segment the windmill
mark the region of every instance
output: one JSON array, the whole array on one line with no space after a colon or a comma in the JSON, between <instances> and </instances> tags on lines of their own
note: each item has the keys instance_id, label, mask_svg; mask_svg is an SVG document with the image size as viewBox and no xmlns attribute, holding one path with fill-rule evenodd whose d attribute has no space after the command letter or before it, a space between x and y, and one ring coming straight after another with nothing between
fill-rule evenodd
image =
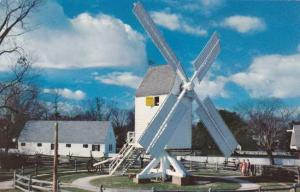
<instances>
[{"instance_id":1,"label":"windmill","mask_svg":"<svg viewBox=\"0 0 300 192\"><path fill-rule=\"evenodd\" d=\"M220 41L216 33L214 33L202 51L193 63L195 70L191 78L188 78L176 56L155 26L151 18L145 10L140 2L134 4L133 11L135 15L169 65L169 69L176 73L180 83L173 86L179 86L177 94L169 93L150 121L141 135L137 139L138 144L142 146L153 158L153 159L145 168L141 173L137 174L137 179L146 179L154 177L160 177L164 178L168 175L182 178L187 176L188 174L182 165L166 151L171 138L181 129L187 128L180 126L183 116L192 110L191 106L193 100L197 103L197 107L195 111L205 126L219 148L223 155L227 157L231 155L238 146L237 142L232 134L217 111L209 97L206 98L202 101L197 91L195 91L195 85L199 84L216 58L220 50ZM174 168L171 171L170 167Z\"/></svg>"}]
</instances>

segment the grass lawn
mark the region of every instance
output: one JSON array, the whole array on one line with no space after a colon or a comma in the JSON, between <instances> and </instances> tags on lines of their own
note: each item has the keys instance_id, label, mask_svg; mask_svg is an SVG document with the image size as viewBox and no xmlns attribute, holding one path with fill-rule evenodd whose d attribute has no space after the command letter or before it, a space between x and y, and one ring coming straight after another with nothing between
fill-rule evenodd
<instances>
[{"instance_id":1,"label":"grass lawn","mask_svg":"<svg viewBox=\"0 0 300 192\"><path fill-rule=\"evenodd\" d=\"M240 187L239 183L234 183L226 181L219 180L211 181L210 183L206 184L194 184L185 186L181 186L175 185L170 182L163 183L159 182L155 182L143 184L138 184L134 183L132 179L130 179L126 176L115 176L111 177L107 177L93 180L91 183L96 186L98 186L103 185L104 187L111 188L124 188L145 189L150 189L153 187L157 189L171 189L202 190L208 190L209 188L218 189L236 189Z\"/></svg>"},{"instance_id":2,"label":"grass lawn","mask_svg":"<svg viewBox=\"0 0 300 192\"><path fill-rule=\"evenodd\" d=\"M64 190L74 192L91 192L89 191L77 188L67 187L63 188L62 189Z\"/></svg>"}]
</instances>

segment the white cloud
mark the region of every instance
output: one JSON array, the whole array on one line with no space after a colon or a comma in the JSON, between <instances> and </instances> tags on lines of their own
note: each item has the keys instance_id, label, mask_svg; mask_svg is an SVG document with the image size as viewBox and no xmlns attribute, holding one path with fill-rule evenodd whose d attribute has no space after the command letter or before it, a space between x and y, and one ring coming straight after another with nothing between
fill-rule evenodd
<instances>
[{"instance_id":1,"label":"white cloud","mask_svg":"<svg viewBox=\"0 0 300 192\"><path fill-rule=\"evenodd\" d=\"M225 2L222 0L200 0L200 4L203 6L207 8L211 8L219 6Z\"/></svg>"},{"instance_id":2,"label":"white cloud","mask_svg":"<svg viewBox=\"0 0 300 192\"><path fill-rule=\"evenodd\" d=\"M207 31L199 26L195 26L188 23L185 20L180 14L177 14L171 13L167 11L153 11L152 13L151 11L151 16L156 24L166 28L173 31L178 31L190 34L201 36L207 35Z\"/></svg>"},{"instance_id":3,"label":"white cloud","mask_svg":"<svg viewBox=\"0 0 300 192\"><path fill-rule=\"evenodd\" d=\"M227 91L225 90L225 86L228 81L229 80L225 77L221 76L215 77L217 78L212 79L208 76L210 76L209 74L206 79L205 77L200 83L201 84L196 84L195 90L196 90L198 94L201 98L205 98L206 96L215 97L227 97L229 96Z\"/></svg>"},{"instance_id":4,"label":"white cloud","mask_svg":"<svg viewBox=\"0 0 300 192\"><path fill-rule=\"evenodd\" d=\"M58 102L57 107L58 105L58 112L62 115L74 115L78 114L83 111L85 110L79 105L66 102ZM50 113L54 113L55 111L55 107L54 103L50 102L46 102L46 107L49 109Z\"/></svg>"},{"instance_id":5,"label":"white cloud","mask_svg":"<svg viewBox=\"0 0 300 192\"><path fill-rule=\"evenodd\" d=\"M270 97L287 98L291 98L300 97L299 81L300 67L300 53L297 53L293 55L281 55L277 54L260 56L255 58L249 67L247 71L235 74L230 77L231 81L232 81L245 88L249 92L252 97Z\"/></svg>"},{"instance_id":6,"label":"white cloud","mask_svg":"<svg viewBox=\"0 0 300 192\"><path fill-rule=\"evenodd\" d=\"M86 95L83 91L79 90L72 91L72 90L66 88L60 89L62 88L50 89L45 88L44 90L43 88L43 91L44 93L57 94L65 98L69 99L80 100L84 99Z\"/></svg>"},{"instance_id":7,"label":"white cloud","mask_svg":"<svg viewBox=\"0 0 300 192\"><path fill-rule=\"evenodd\" d=\"M37 67L50 68L77 68L100 67L144 67L147 63L147 57L145 47L145 42L144 37L130 26L119 19L109 15L103 14L92 16L87 13L83 13L71 19L64 15L60 5L54 2L50 1L44 4L47 4L39 9L42 9L26 21L33 24L38 23L39 27L35 30L27 33L20 37L19 42L23 45L24 49L35 57L37 61L33 65ZM51 12L47 10L51 8Z\"/></svg>"},{"instance_id":8,"label":"white cloud","mask_svg":"<svg viewBox=\"0 0 300 192\"><path fill-rule=\"evenodd\" d=\"M210 15L212 11L213 11L225 4L225 0L184 0L186 1L178 0L166 0L169 5L176 9L185 10L191 12L195 12L206 15Z\"/></svg>"},{"instance_id":9,"label":"white cloud","mask_svg":"<svg viewBox=\"0 0 300 192\"><path fill-rule=\"evenodd\" d=\"M234 15L236 16L232 16L225 18L221 25L225 27L227 27L237 31L238 32L243 33L247 33L257 31L263 31L266 27L265 23L264 22L261 18L249 16Z\"/></svg>"},{"instance_id":10,"label":"white cloud","mask_svg":"<svg viewBox=\"0 0 300 192\"><path fill-rule=\"evenodd\" d=\"M142 80L142 77L137 76L129 72L113 72L109 74L108 75L96 76L94 78L102 83L107 84L115 85L120 86L124 86L132 88L137 88Z\"/></svg>"}]
</instances>

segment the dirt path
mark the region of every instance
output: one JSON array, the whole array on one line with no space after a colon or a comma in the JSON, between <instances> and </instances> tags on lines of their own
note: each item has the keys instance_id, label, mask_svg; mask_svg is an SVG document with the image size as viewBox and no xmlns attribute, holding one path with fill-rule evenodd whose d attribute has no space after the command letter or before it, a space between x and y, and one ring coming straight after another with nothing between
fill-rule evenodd
<instances>
[{"instance_id":1,"label":"dirt path","mask_svg":"<svg viewBox=\"0 0 300 192\"><path fill-rule=\"evenodd\" d=\"M13 189L13 181L11 180L9 181L4 181L0 182L0 188L1 190L8 189Z\"/></svg>"},{"instance_id":2,"label":"dirt path","mask_svg":"<svg viewBox=\"0 0 300 192\"><path fill-rule=\"evenodd\" d=\"M257 189L261 186L259 185L246 180L237 178L233 176L225 176L223 177L218 177L225 180L226 180L235 182L240 184L241 185L239 189L238 187L238 190L242 190Z\"/></svg>"},{"instance_id":3,"label":"dirt path","mask_svg":"<svg viewBox=\"0 0 300 192\"><path fill-rule=\"evenodd\" d=\"M109 177L109 175L100 175L98 176L92 176L80 178L73 181L70 185L72 187L74 187L91 191L97 191L98 188L99 190L99 186L97 187L95 186L90 183L92 180L105 177ZM246 180L237 178L232 176L226 176L222 177L217 177L221 179L230 181L235 182L240 184L240 186L239 190L256 189L260 187L260 185L253 183L250 182ZM138 192L139 191L143 192L152 191L150 190L142 190L124 189L114 189L109 188L104 190L104 191L111 192L119 191L124 192L134 191Z\"/></svg>"}]
</instances>

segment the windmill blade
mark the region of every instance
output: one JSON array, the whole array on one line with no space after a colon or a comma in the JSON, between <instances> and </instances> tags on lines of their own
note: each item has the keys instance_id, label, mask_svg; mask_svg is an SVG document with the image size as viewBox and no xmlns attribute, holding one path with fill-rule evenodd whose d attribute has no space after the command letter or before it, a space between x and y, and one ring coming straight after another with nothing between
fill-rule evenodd
<instances>
[{"instance_id":1,"label":"windmill blade","mask_svg":"<svg viewBox=\"0 0 300 192\"><path fill-rule=\"evenodd\" d=\"M163 152L165 147L173 135L182 117L186 113L187 108L182 102L183 97L185 93L185 89L179 97L173 95L169 95L166 100L148 125L144 132L138 141L139 144L143 146L146 150L148 152L155 157L159 157Z\"/></svg>"},{"instance_id":2,"label":"windmill blade","mask_svg":"<svg viewBox=\"0 0 300 192\"><path fill-rule=\"evenodd\" d=\"M134 4L134 6L133 11L135 15L152 40L161 53L168 63L172 68L185 83L188 82L188 78L184 72L182 67L179 61L174 53L168 45L163 37L155 26L154 22L153 21L146 11L143 6L140 2L138 2Z\"/></svg>"},{"instance_id":3,"label":"windmill blade","mask_svg":"<svg viewBox=\"0 0 300 192\"><path fill-rule=\"evenodd\" d=\"M216 32L214 32L212 36L204 48L198 56L193 64L196 71L191 81L193 81L196 76L199 82L200 81L201 81L209 69L216 58L220 51L220 41Z\"/></svg>"},{"instance_id":4,"label":"windmill blade","mask_svg":"<svg viewBox=\"0 0 300 192\"><path fill-rule=\"evenodd\" d=\"M198 105L196 112L207 129L209 133L218 147L225 157L227 157L231 155L234 151L237 148L238 144L232 135L232 134L228 128L229 127L222 125L220 127L214 118L214 116L218 116L216 115L217 111L211 110L211 106L208 106L204 103L202 103L198 96L195 99Z\"/></svg>"},{"instance_id":5,"label":"windmill blade","mask_svg":"<svg viewBox=\"0 0 300 192\"><path fill-rule=\"evenodd\" d=\"M220 130L227 140L229 144L232 149L236 149L236 148L238 145L238 143L230 130L224 121L215 107L213 103L209 97L206 97L203 102L203 103L205 106L205 107L213 119L216 123L217 127L221 128L220 129Z\"/></svg>"}]
</instances>

